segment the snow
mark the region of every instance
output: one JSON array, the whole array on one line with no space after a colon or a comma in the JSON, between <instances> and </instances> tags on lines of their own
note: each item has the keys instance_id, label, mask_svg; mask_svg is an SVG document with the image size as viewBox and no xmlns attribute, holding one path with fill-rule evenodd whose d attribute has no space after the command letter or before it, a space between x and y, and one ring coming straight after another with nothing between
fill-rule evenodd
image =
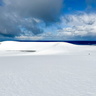
<instances>
[{"instance_id":1,"label":"snow","mask_svg":"<svg viewBox=\"0 0 96 96\"><path fill-rule=\"evenodd\" d=\"M95 59L96 53L96 46L89 46L75 45L63 42L18 42L8 41L6 42L1 42L0 47L0 96L96 96L96 57ZM36 50L36 52L25 52L27 50ZM24 52L23 52L20 50L24 50Z\"/></svg>"},{"instance_id":2,"label":"snow","mask_svg":"<svg viewBox=\"0 0 96 96\"><path fill-rule=\"evenodd\" d=\"M86 46L76 45L64 42L22 42L8 41L4 41L6 42L1 42L0 45L0 56L7 56L12 55L10 56L16 55L14 56L19 55L63 55L67 54L65 55L80 54L89 54L90 51L92 54L96 51L96 47L92 46ZM31 52L32 51L34 52Z\"/></svg>"}]
</instances>

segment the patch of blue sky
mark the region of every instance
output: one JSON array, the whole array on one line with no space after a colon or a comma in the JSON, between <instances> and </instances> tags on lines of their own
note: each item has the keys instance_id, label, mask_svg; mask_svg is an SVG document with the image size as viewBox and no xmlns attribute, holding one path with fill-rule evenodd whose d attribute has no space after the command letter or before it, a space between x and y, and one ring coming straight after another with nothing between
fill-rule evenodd
<instances>
[{"instance_id":1,"label":"patch of blue sky","mask_svg":"<svg viewBox=\"0 0 96 96\"><path fill-rule=\"evenodd\" d=\"M5 5L3 1L4 0L0 0L0 6L4 6Z\"/></svg>"},{"instance_id":2,"label":"patch of blue sky","mask_svg":"<svg viewBox=\"0 0 96 96\"><path fill-rule=\"evenodd\" d=\"M76 11L85 11L87 7L86 0L65 0L64 3L63 12L64 14L68 14L72 13Z\"/></svg>"}]
</instances>

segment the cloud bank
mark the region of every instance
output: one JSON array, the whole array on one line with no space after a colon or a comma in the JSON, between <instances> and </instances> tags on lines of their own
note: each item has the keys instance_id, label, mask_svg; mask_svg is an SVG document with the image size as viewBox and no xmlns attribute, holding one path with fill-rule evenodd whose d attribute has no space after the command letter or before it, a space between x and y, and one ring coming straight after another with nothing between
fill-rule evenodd
<instances>
[{"instance_id":1,"label":"cloud bank","mask_svg":"<svg viewBox=\"0 0 96 96\"><path fill-rule=\"evenodd\" d=\"M66 37L67 39L71 38L69 39L77 39L75 40L79 39L81 40L85 40L89 39L87 40L94 39L92 40L96 39L96 14L95 13L91 13L87 14L87 13L82 12L77 14L72 14L66 15L61 18L62 22L63 23L59 26L62 26L62 29L58 30L58 36Z\"/></svg>"},{"instance_id":2,"label":"cloud bank","mask_svg":"<svg viewBox=\"0 0 96 96\"><path fill-rule=\"evenodd\" d=\"M75 10L70 9L70 4L71 0L68 1L68 0L0 0L0 38L8 38L27 39L54 39L52 40L59 39L68 40L72 39L77 40L94 40L96 36L96 13L94 12L95 8L96 2L95 0L89 0L82 1L82 3L83 7L81 8L81 6L76 6L77 3L77 5L80 4L76 1L78 0L72 0L73 4L71 7ZM60 12L62 8L64 12ZM66 6L69 8L69 9L66 9ZM79 9L81 9L82 10L80 12ZM84 2L86 1L86 5ZM89 11L90 9L91 11L91 12ZM67 3L65 2L67 1ZM65 9L63 9L64 7ZM67 12L65 11L67 10ZM71 12L72 10L72 14ZM62 17L61 15L62 13ZM82 9L83 8L85 9Z\"/></svg>"},{"instance_id":3,"label":"cloud bank","mask_svg":"<svg viewBox=\"0 0 96 96\"><path fill-rule=\"evenodd\" d=\"M3 37L8 37L23 36L21 35L26 36L31 36L29 35L33 36L38 34L43 33L43 28L42 28L39 26L42 22L47 26L53 23L58 22L59 18L59 14L62 7L63 1L64 0L2 0L4 1L0 1L1 2L3 3L0 3L0 36Z\"/></svg>"}]
</instances>

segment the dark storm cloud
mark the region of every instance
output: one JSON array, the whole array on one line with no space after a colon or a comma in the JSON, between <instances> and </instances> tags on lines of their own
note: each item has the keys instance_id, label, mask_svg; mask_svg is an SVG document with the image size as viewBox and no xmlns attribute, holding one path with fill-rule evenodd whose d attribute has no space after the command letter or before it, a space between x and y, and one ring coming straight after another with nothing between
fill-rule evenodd
<instances>
[{"instance_id":1,"label":"dark storm cloud","mask_svg":"<svg viewBox=\"0 0 96 96\"><path fill-rule=\"evenodd\" d=\"M21 35L36 35L43 32L43 29L40 29L38 26L38 22L39 24L41 20L43 22L47 25L49 25L49 24L57 22L59 19L59 13L62 6L62 4L63 0L3 0L2 5L4 6L0 6L0 34L7 37L13 37Z\"/></svg>"}]
</instances>

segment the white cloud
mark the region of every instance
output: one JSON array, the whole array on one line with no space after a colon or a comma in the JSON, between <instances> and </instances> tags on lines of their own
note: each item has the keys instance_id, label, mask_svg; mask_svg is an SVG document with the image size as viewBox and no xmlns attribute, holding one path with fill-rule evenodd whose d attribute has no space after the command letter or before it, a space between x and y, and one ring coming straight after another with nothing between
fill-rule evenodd
<instances>
[{"instance_id":1,"label":"white cloud","mask_svg":"<svg viewBox=\"0 0 96 96\"><path fill-rule=\"evenodd\" d=\"M41 40L45 37L41 36L26 36L22 35L24 36L16 36L15 39L24 40Z\"/></svg>"},{"instance_id":2,"label":"white cloud","mask_svg":"<svg viewBox=\"0 0 96 96\"><path fill-rule=\"evenodd\" d=\"M78 36L78 38L81 37L95 37L96 35L96 14L94 13L86 14L88 13L78 13L80 14L75 14L63 16L61 19L62 21L61 27L62 25L62 29L58 30L58 37L59 35L59 34L65 36L69 37L73 37L74 38Z\"/></svg>"}]
</instances>

